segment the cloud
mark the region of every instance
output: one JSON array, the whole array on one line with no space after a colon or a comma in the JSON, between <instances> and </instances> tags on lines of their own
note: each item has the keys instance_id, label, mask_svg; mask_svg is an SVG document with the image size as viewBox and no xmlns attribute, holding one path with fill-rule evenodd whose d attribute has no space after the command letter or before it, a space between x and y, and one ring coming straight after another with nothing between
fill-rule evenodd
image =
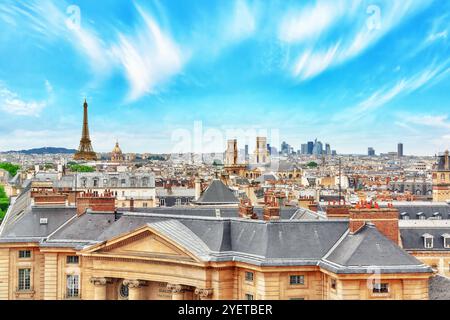
<instances>
[{"instance_id":1,"label":"cloud","mask_svg":"<svg viewBox=\"0 0 450 320\"><path fill-rule=\"evenodd\" d=\"M428 115L424 114L420 115L418 114L416 115L403 115L403 121L413 124L435 128L450 129L450 120L447 115Z\"/></svg>"},{"instance_id":2,"label":"cloud","mask_svg":"<svg viewBox=\"0 0 450 320\"><path fill-rule=\"evenodd\" d=\"M254 33L256 29L256 19L254 14L252 10L245 1L239 0L235 2L234 13L227 29L228 31L227 37L231 40L238 41L244 39L248 37Z\"/></svg>"},{"instance_id":3,"label":"cloud","mask_svg":"<svg viewBox=\"0 0 450 320\"><path fill-rule=\"evenodd\" d=\"M442 79L443 75L448 73L448 67L450 60L446 60L440 64L427 67L420 71L408 77L405 77L395 82L385 86L371 94L368 98L364 99L355 106L344 110L333 117L334 120L339 121L345 120L351 122L358 120L379 108L382 107L399 96L404 96L412 93L427 85L431 85L438 79Z\"/></svg>"},{"instance_id":4,"label":"cloud","mask_svg":"<svg viewBox=\"0 0 450 320\"><path fill-rule=\"evenodd\" d=\"M301 10L293 10L284 15L279 26L278 36L280 40L289 43L294 43L316 38L321 34L332 26L345 13L345 8L342 1L319 1L312 5L305 7Z\"/></svg>"},{"instance_id":5,"label":"cloud","mask_svg":"<svg viewBox=\"0 0 450 320\"><path fill-rule=\"evenodd\" d=\"M298 11L290 11L280 20L278 38L291 46L293 52L297 53L288 65L291 69L293 76L301 80L306 80L317 76L331 68L346 62L360 55L409 17L428 6L430 1L420 1L409 0L400 2L388 1L382 1L379 6L375 5L364 6L362 1L354 0L350 4L346 1L319 1L313 6L307 6Z\"/></svg>"},{"instance_id":6,"label":"cloud","mask_svg":"<svg viewBox=\"0 0 450 320\"><path fill-rule=\"evenodd\" d=\"M184 58L181 50L171 37L164 33L154 19L149 16L144 10L138 7L143 23L135 35L126 35L120 32L119 37L119 42L113 45L111 51L114 57L121 65L131 86L131 91L129 94L129 99L134 100L146 94L154 93L157 85L166 81L171 77L180 72L184 63Z\"/></svg>"},{"instance_id":7,"label":"cloud","mask_svg":"<svg viewBox=\"0 0 450 320\"><path fill-rule=\"evenodd\" d=\"M26 101L20 98L20 97L17 93L13 92L8 89L3 87L4 88L0 88L0 107L4 112L15 115L24 116L39 116L40 112L48 105L45 101L33 101L35 100Z\"/></svg>"}]
</instances>

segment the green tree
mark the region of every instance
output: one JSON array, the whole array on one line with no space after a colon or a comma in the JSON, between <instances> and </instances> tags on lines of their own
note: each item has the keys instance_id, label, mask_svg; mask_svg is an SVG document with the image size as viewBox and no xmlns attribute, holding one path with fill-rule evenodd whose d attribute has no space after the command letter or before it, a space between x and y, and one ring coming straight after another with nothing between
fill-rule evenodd
<instances>
[{"instance_id":1,"label":"green tree","mask_svg":"<svg viewBox=\"0 0 450 320\"><path fill-rule=\"evenodd\" d=\"M6 212L9 206L10 202L8 196L7 196L3 186L0 186L0 220L3 219Z\"/></svg>"},{"instance_id":2,"label":"green tree","mask_svg":"<svg viewBox=\"0 0 450 320\"><path fill-rule=\"evenodd\" d=\"M83 165L75 164L73 164L69 166L70 170L74 172L93 172L96 170L92 167Z\"/></svg>"},{"instance_id":3,"label":"green tree","mask_svg":"<svg viewBox=\"0 0 450 320\"><path fill-rule=\"evenodd\" d=\"M0 169L3 169L9 172L9 173L13 178L17 173L17 172L20 168L20 166L19 165L15 165L8 162L2 162L4 163L0 163Z\"/></svg>"},{"instance_id":4,"label":"green tree","mask_svg":"<svg viewBox=\"0 0 450 320\"><path fill-rule=\"evenodd\" d=\"M316 162L312 161L308 163L307 166L307 167L312 168L316 168L318 165Z\"/></svg>"}]
</instances>

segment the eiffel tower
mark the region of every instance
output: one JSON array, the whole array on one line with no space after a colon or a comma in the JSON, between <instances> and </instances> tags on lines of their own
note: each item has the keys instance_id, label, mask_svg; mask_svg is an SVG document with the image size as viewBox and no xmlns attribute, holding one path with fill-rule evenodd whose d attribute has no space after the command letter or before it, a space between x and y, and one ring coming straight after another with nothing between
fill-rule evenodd
<instances>
[{"instance_id":1,"label":"eiffel tower","mask_svg":"<svg viewBox=\"0 0 450 320\"><path fill-rule=\"evenodd\" d=\"M97 156L92 147L92 146L89 134L88 121L88 105L86 100L85 98L84 107L84 116L83 121L82 136L80 142L80 144L78 150L75 154L74 156L74 160L87 160L85 161L93 160L97 160Z\"/></svg>"}]
</instances>

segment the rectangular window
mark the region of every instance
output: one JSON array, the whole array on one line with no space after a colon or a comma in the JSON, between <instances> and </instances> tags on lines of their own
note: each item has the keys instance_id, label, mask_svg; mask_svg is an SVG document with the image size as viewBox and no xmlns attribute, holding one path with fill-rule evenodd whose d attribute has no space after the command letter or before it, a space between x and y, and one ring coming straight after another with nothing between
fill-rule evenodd
<instances>
[{"instance_id":1,"label":"rectangular window","mask_svg":"<svg viewBox=\"0 0 450 320\"><path fill-rule=\"evenodd\" d=\"M303 285L304 283L304 276L302 275L291 275L290 278L290 285Z\"/></svg>"},{"instance_id":2,"label":"rectangular window","mask_svg":"<svg viewBox=\"0 0 450 320\"><path fill-rule=\"evenodd\" d=\"M331 289L336 290L337 286L337 282L336 279L331 279Z\"/></svg>"},{"instance_id":3,"label":"rectangular window","mask_svg":"<svg viewBox=\"0 0 450 320\"><path fill-rule=\"evenodd\" d=\"M176 201L176 206L181 206L181 199L177 198Z\"/></svg>"},{"instance_id":4,"label":"rectangular window","mask_svg":"<svg viewBox=\"0 0 450 320\"><path fill-rule=\"evenodd\" d=\"M424 239L425 243L425 248L431 248L429 249L433 248L433 238L431 237L427 237Z\"/></svg>"},{"instance_id":5,"label":"rectangular window","mask_svg":"<svg viewBox=\"0 0 450 320\"><path fill-rule=\"evenodd\" d=\"M245 272L245 279L246 281L250 281L253 282L254 276L255 275L251 272Z\"/></svg>"},{"instance_id":6,"label":"rectangular window","mask_svg":"<svg viewBox=\"0 0 450 320\"><path fill-rule=\"evenodd\" d=\"M254 296L251 294L245 294L245 299L248 300L254 300Z\"/></svg>"},{"instance_id":7,"label":"rectangular window","mask_svg":"<svg viewBox=\"0 0 450 320\"><path fill-rule=\"evenodd\" d=\"M163 207L165 206L165 199L163 198L164 199L160 199L160 206Z\"/></svg>"},{"instance_id":8,"label":"rectangular window","mask_svg":"<svg viewBox=\"0 0 450 320\"><path fill-rule=\"evenodd\" d=\"M78 264L79 262L79 256L67 256L67 260L66 258L67 264Z\"/></svg>"},{"instance_id":9,"label":"rectangular window","mask_svg":"<svg viewBox=\"0 0 450 320\"><path fill-rule=\"evenodd\" d=\"M148 206L147 202L144 202L143 205L144 208L147 208Z\"/></svg>"},{"instance_id":10,"label":"rectangular window","mask_svg":"<svg viewBox=\"0 0 450 320\"><path fill-rule=\"evenodd\" d=\"M19 253L19 259L24 259L31 258L31 251L29 250L20 250Z\"/></svg>"},{"instance_id":11,"label":"rectangular window","mask_svg":"<svg viewBox=\"0 0 450 320\"><path fill-rule=\"evenodd\" d=\"M27 291L31 290L31 269L27 268L25 269L19 269L18 284L18 290L21 291Z\"/></svg>"},{"instance_id":12,"label":"rectangular window","mask_svg":"<svg viewBox=\"0 0 450 320\"><path fill-rule=\"evenodd\" d=\"M373 293L388 293L389 291L389 285L386 283L374 283L373 286Z\"/></svg>"},{"instance_id":13,"label":"rectangular window","mask_svg":"<svg viewBox=\"0 0 450 320\"><path fill-rule=\"evenodd\" d=\"M444 247L446 248L450 248L450 237L445 237L444 240Z\"/></svg>"},{"instance_id":14,"label":"rectangular window","mask_svg":"<svg viewBox=\"0 0 450 320\"><path fill-rule=\"evenodd\" d=\"M67 298L74 298L79 297L79 276L77 275L67 275Z\"/></svg>"}]
</instances>

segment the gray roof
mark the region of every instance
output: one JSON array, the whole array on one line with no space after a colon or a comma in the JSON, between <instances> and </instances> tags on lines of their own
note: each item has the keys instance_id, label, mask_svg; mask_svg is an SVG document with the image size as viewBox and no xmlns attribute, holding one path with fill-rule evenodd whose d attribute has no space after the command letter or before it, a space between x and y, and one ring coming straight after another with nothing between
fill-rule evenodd
<instances>
[{"instance_id":1,"label":"gray roof","mask_svg":"<svg viewBox=\"0 0 450 320\"><path fill-rule=\"evenodd\" d=\"M438 275L434 276L434 277L430 278L429 285L429 299L432 300L450 300L450 280L449 278Z\"/></svg>"},{"instance_id":2,"label":"gray roof","mask_svg":"<svg viewBox=\"0 0 450 320\"><path fill-rule=\"evenodd\" d=\"M170 193L166 188L162 188L158 187L157 189L156 187L156 196L159 197L190 197L194 198L195 196L195 189L189 188L172 187Z\"/></svg>"},{"instance_id":3,"label":"gray roof","mask_svg":"<svg viewBox=\"0 0 450 320\"><path fill-rule=\"evenodd\" d=\"M75 208L56 207L29 207L25 210L20 212L15 216L9 216L1 235L0 241L9 238L41 238L46 237L56 230L72 217L76 215L76 211ZM41 219L47 219L47 223L43 224L39 223Z\"/></svg>"},{"instance_id":4,"label":"gray roof","mask_svg":"<svg viewBox=\"0 0 450 320\"><path fill-rule=\"evenodd\" d=\"M240 202L237 198L233 193L222 181L216 179L212 181L212 182L196 202L198 204L237 204Z\"/></svg>"},{"instance_id":5,"label":"gray roof","mask_svg":"<svg viewBox=\"0 0 450 320\"><path fill-rule=\"evenodd\" d=\"M279 180L277 176L273 173L265 173L256 179L254 180L257 182L263 183L267 181L275 181Z\"/></svg>"},{"instance_id":6,"label":"gray roof","mask_svg":"<svg viewBox=\"0 0 450 320\"><path fill-rule=\"evenodd\" d=\"M450 253L450 248L444 248L444 234L450 234L450 227L401 227L400 230L403 248L407 250L424 251L449 251ZM433 248L424 248L424 241L423 234L429 234L433 236Z\"/></svg>"},{"instance_id":7,"label":"gray roof","mask_svg":"<svg viewBox=\"0 0 450 320\"><path fill-rule=\"evenodd\" d=\"M411 271L420 272L430 272L431 269L401 248L395 243L381 234L375 226L371 224L367 224L355 234L347 233L345 236L329 254L325 259L324 267L336 273L357 273L359 272L366 273L371 270L389 273L398 273Z\"/></svg>"},{"instance_id":8,"label":"gray roof","mask_svg":"<svg viewBox=\"0 0 450 320\"><path fill-rule=\"evenodd\" d=\"M187 206L182 207L166 207L144 208L134 208L134 212L151 213L170 215L192 216L207 217L216 217L216 212L219 212L220 217L227 218L234 218L238 217L238 208L223 207L217 206L203 206L199 207ZM300 208L294 207L282 207L280 210L280 216L282 220L287 220L292 218ZM263 207L255 207L254 211L261 220L263 217Z\"/></svg>"},{"instance_id":9,"label":"gray roof","mask_svg":"<svg viewBox=\"0 0 450 320\"><path fill-rule=\"evenodd\" d=\"M411 205L398 205L394 204L394 207L399 210L399 214L400 220L403 215L407 215L411 219L418 219L419 217L418 213L421 213L428 219L436 216L434 214L438 212L442 219L450 219L450 205L444 204L435 204L431 203L427 204L417 204L411 203Z\"/></svg>"}]
</instances>

